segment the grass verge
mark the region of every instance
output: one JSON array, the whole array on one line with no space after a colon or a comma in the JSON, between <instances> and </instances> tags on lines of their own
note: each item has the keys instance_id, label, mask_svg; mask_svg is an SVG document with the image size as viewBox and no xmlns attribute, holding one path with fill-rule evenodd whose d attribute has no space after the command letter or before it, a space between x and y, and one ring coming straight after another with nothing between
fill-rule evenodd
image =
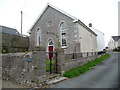
<instances>
[{"instance_id":1,"label":"grass verge","mask_svg":"<svg viewBox=\"0 0 120 90\"><path fill-rule=\"evenodd\" d=\"M66 72L65 72L63 76L70 78L75 78L73 77L79 76L84 73L90 70L92 66L93 67L97 65L97 64L102 63L100 62L110 57L110 55L109 54L105 54L105 55L98 58L94 60L89 62L84 65L78 67L70 70Z\"/></svg>"}]
</instances>

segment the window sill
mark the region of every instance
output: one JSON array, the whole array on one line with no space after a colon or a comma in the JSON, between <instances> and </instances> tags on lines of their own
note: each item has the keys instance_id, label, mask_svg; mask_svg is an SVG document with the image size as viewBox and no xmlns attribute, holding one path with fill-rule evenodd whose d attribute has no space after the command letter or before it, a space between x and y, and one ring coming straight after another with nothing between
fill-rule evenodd
<instances>
[{"instance_id":1,"label":"window sill","mask_svg":"<svg viewBox=\"0 0 120 90\"><path fill-rule=\"evenodd\" d=\"M62 46L63 47L60 47L64 49L68 47L66 46Z\"/></svg>"}]
</instances>

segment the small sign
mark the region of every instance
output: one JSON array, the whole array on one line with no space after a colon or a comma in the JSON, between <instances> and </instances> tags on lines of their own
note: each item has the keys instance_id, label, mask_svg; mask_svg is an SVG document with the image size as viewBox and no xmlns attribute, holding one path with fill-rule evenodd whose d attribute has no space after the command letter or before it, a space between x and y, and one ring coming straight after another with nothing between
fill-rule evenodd
<instances>
[{"instance_id":1,"label":"small sign","mask_svg":"<svg viewBox=\"0 0 120 90\"><path fill-rule=\"evenodd\" d=\"M28 62L32 62L32 58L28 58L27 60Z\"/></svg>"}]
</instances>

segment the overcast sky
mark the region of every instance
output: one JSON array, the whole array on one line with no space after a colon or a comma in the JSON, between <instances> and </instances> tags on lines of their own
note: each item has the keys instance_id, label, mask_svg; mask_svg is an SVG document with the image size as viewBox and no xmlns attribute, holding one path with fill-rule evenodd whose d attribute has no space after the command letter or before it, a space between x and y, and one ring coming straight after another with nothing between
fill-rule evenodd
<instances>
[{"instance_id":1,"label":"overcast sky","mask_svg":"<svg viewBox=\"0 0 120 90\"><path fill-rule=\"evenodd\" d=\"M118 1L120 1L120 0L0 0L0 25L6 26L8 27L15 28L20 32L21 23L20 12L23 11L23 34L27 34L27 32L33 24L37 18L40 14L42 10L43 10L47 3L49 3L58 8L59 8L64 11L79 19L88 26L89 23L92 23L94 28L98 29L98 30L103 32L105 35L105 43L107 47L108 41L109 41L111 36L118 35Z\"/></svg>"}]
</instances>

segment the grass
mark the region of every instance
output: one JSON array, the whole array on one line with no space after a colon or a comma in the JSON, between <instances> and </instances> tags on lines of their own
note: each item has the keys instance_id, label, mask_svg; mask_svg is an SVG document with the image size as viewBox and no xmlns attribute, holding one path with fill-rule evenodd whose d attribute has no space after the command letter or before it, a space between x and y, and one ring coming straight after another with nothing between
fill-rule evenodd
<instances>
[{"instance_id":1,"label":"grass","mask_svg":"<svg viewBox=\"0 0 120 90\"><path fill-rule=\"evenodd\" d=\"M79 76L84 73L90 70L91 68L92 67L97 66L95 65L102 63L100 62L110 57L110 55L109 54L105 54L105 55L98 58L94 60L89 62L84 65L78 67L70 70L66 72L65 72L63 76L70 78L73 78Z\"/></svg>"},{"instance_id":2,"label":"grass","mask_svg":"<svg viewBox=\"0 0 120 90\"><path fill-rule=\"evenodd\" d=\"M50 60L46 60L46 72L49 72L50 70ZM55 60L52 60L52 70L56 69L55 68Z\"/></svg>"}]
</instances>

